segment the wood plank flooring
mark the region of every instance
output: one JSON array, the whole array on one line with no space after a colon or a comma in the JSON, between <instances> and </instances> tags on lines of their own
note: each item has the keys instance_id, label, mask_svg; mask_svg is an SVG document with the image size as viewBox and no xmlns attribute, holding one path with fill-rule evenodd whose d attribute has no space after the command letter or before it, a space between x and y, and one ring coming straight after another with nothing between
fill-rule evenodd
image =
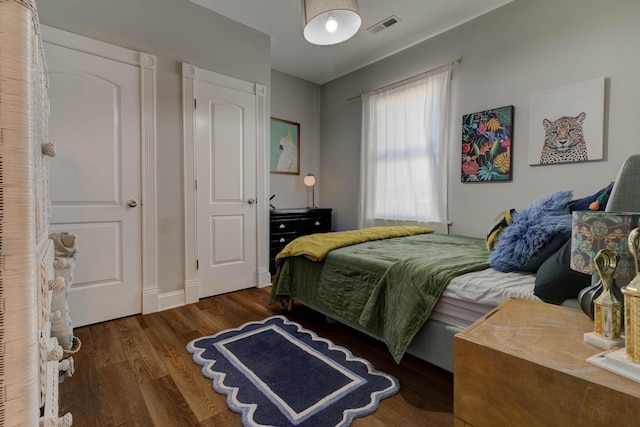
<instances>
[{"instance_id":1,"label":"wood plank flooring","mask_svg":"<svg viewBox=\"0 0 640 427\"><path fill-rule=\"evenodd\" d=\"M407 354L399 366L395 363L382 343L345 326L328 323L324 316L300 305L288 312L268 303L270 287L259 289L250 289L201 300L197 303L152 314L134 316L75 329L74 333L82 342L82 348L74 357L76 373L60 385L60 414L72 412L75 427L90 426L241 426L241 416L227 409L225 397L213 391L211 380L205 378L185 348L190 340L277 314L281 314L339 345L349 348L355 355L368 359L377 368L397 377L401 383L401 392L383 401L372 415L354 420L353 427L412 426L453 426L453 375Z\"/></svg>"}]
</instances>

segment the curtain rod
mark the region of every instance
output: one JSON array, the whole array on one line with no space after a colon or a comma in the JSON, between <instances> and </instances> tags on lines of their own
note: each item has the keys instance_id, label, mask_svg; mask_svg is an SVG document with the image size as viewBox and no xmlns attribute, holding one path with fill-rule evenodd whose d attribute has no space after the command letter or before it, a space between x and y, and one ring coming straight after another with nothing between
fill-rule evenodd
<instances>
[{"instance_id":1,"label":"curtain rod","mask_svg":"<svg viewBox=\"0 0 640 427\"><path fill-rule=\"evenodd\" d=\"M462 62L462 58L458 58L449 64L442 65L423 72L419 73L415 75L401 80L382 87L374 90L381 90L398 84L421 76L423 75L448 66L452 66L460 64ZM361 98L361 94L347 98L347 103L352 101Z\"/></svg>"}]
</instances>

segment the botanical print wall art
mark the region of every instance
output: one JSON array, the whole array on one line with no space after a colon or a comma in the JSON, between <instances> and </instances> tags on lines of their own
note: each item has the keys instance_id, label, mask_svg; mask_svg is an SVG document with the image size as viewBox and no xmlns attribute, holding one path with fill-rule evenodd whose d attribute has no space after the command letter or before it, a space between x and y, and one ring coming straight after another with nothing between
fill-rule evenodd
<instances>
[{"instance_id":1,"label":"botanical print wall art","mask_svg":"<svg viewBox=\"0 0 640 427\"><path fill-rule=\"evenodd\" d=\"M529 164L533 165L548 164L556 164L603 159L603 153L604 93L606 80L602 77L533 93L530 97L529 142Z\"/></svg>"},{"instance_id":2,"label":"botanical print wall art","mask_svg":"<svg viewBox=\"0 0 640 427\"><path fill-rule=\"evenodd\" d=\"M513 116L514 106L505 106L499 108L463 115L462 134L461 182L511 181L512 177L512 156Z\"/></svg>"}]
</instances>

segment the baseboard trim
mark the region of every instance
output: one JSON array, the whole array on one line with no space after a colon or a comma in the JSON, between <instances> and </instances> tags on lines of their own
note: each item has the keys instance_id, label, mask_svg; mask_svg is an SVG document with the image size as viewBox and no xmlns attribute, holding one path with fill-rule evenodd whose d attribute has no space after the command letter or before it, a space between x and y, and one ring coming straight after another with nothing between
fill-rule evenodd
<instances>
[{"instance_id":1,"label":"baseboard trim","mask_svg":"<svg viewBox=\"0 0 640 427\"><path fill-rule=\"evenodd\" d=\"M258 273L258 283L257 288L261 288L272 285L271 284L271 275L267 267L264 268L259 268Z\"/></svg>"},{"instance_id":2,"label":"baseboard trim","mask_svg":"<svg viewBox=\"0 0 640 427\"><path fill-rule=\"evenodd\" d=\"M176 291L164 293L158 296L158 301L159 311L180 307L185 305L185 291L181 290Z\"/></svg>"},{"instance_id":3,"label":"baseboard trim","mask_svg":"<svg viewBox=\"0 0 640 427\"><path fill-rule=\"evenodd\" d=\"M142 314L145 314L157 312L159 308L158 309L159 296L157 286L156 288L148 289L143 290L142 295Z\"/></svg>"},{"instance_id":4,"label":"baseboard trim","mask_svg":"<svg viewBox=\"0 0 640 427\"><path fill-rule=\"evenodd\" d=\"M194 280L190 281L186 281L184 286L185 292L185 301L188 305L188 303L194 303L199 301L199 285L198 280Z\"/></svg>"}]
</instances>

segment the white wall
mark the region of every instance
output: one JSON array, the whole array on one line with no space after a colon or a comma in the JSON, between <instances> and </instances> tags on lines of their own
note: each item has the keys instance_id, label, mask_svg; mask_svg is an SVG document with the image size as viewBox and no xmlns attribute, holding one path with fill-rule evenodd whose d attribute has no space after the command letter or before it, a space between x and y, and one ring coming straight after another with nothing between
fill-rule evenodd
<instances>
[{"instance_id":1,"label":"white wall","mask_svg":"<svg viewBox=\"0 0 640 427\"><path fill-rule=\"evenodd\" d=\"M348 97L391 83L462 57L464 62L454 68L452 82L452 110L449 146L449 184L450 218L453 222L451 233L483 237L489 224L498 212L508 208L522 208L534 199L556 190L574 190L576 198L593 193L615 178L618 169L628 155L640 152L637 128L640 95L638 42L640 38L640 0L585 1L581 0L518 0L439 36L322 86L322 121L321 178L324 207L334 207L334 229L356 228L359 172L361 101L346 102ZM528 165L529 95L533 92L602 76L606 77L604 149L604 160L586 163L532 167ZM515 105L513 149L513 181L506 183L460 183L461 120L463 115L506 105Z\"/></svg>"},{"instance_id":2,"label":"white wall","mask_svg":"<svg viewBox=\"0 0 640 427\"><path fill-rule=\"evenodd\" d=\"M181 62L186 62L208 70L264 85L270 94L270 37L186 0L85 0L81 2L74 0L40 0L37 4L40 20L42 24L134 50L140 50L158 57L157 84L157 201L158 285L160 294L182 290L184 283L183 151L182 123Z\"/></svg>"},{"instance_id":3,"label":"white wall","mask_svg":"<svg viewBox=\"0 0 640 427\"><path fill-rule=\"evenodd\" d=\"M313 173L317 179L317 183L315 187L315 204L319 207L324 207L320 202L320 183L322 179L320 173L320 153L321 147L320 116L320 86L272 69L271 80L271 116L300 124L300 175L276 174L270 174L270 195L275 194L275 198L271 202L277 209L290 208L298 208L310 206L312 195L303 184L303 178L308 173Z\"/></svg>"}]
</instances>

